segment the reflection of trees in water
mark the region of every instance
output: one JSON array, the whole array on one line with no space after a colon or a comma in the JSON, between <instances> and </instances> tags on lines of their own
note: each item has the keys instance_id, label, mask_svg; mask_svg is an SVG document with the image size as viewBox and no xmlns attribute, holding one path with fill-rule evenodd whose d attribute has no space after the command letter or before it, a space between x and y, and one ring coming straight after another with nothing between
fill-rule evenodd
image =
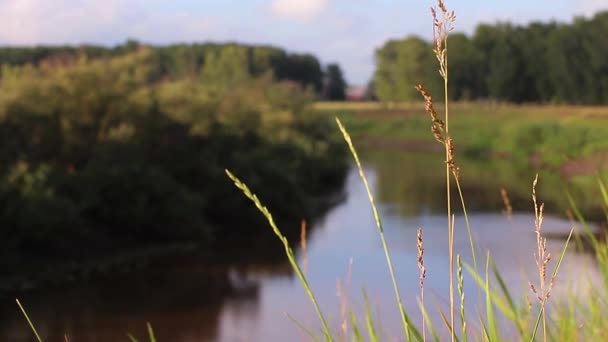
<instances>
[{"instance_id":1,"label":"reflection of trees in water","mask_svg":"<svg viewBox=\"0 0 608 342\"><path fill-rule=\"evenodd\" d=\"M595 218L601 213L600 197L594 196L599 190L596 182L580 183L569 182L554 171L546 169L536 170L532 166L517 164L513 161L497 160L469 160L463 158L456 160L462 171L461 183L467 207L470 211L501 211L504 207L500 192L501 187L507 189L514 211L532 211L531 186L536 171L540 176L538 190L541 201L545 202L547 211L552 213L563 214L568 207L566 192L567 188L572 194L577 204L588 217ZM445 211L446 201L445 173L442 154L402 152L394 151L368 151L364 156L364 162L374 168L377 175L377 188L379 201L396 205L404 216L414 216L424 213L441 213ZM453 187L453 198L458 200L458 191Z\"/></svg>"},{"instance_id":2,"label":"reflection of trees in water","mask_svg":"<svg viewBox=\"0 0 608 342\"><path fill-rule=\"evenodd\" d=\"M285 256L285 252L281 244L268 228L264 234L235 236L229 241L218 241L213 247L188 255L160 256L141 261L136 270L103 272L98 276L72 282L69 286L41 289L12 295L0 303L0 341L31 341L33 335L14 302L13 297L21 298L44 341L64 341L64 334L68 335L70 341L113 341L126 340L126 334L131 333L140 340L145 340L147 322L151 322L159 341L205 341L218 339L222 334L221 326L223 321L229 321L233 324L254 324L259 314L259 298L261 287L261 280L273 277L293 277L293 271ZM290 227L287 222L280 222L280 227L284 230L296 253L300 236L298 220ZM316 222L323 219L331 206L339 203L323 201L322 209L311 221Z\"/></svg>"},{"instance_id":3,"label":"reflection of trees in water","mask_svg":"<svg viewBox=\"0 0 608 342\"><path fill-rule=\"evenodd\" d=\"M92 281L61 288L18 295L22 300L45 341L63 341L65 333L74 341L114 341L125 340L128 332L141 339L145 336L146 322L151 321L158 339L162 341L185 341L189 340L204 341L216 339L221 332L219 327L223 316L228 315L230 320L256 321L259 309L260 279L264 276L291 276L291 268L284 258L257 258L254 254L238 262L221 260L222 256L216 254L214 258L202 255L164 258L143 269L127 274L114 275L110 278ZM13 300L6 300L0 312L0 341L31 341L33 336Z\"/></svg>"}]
</instances>

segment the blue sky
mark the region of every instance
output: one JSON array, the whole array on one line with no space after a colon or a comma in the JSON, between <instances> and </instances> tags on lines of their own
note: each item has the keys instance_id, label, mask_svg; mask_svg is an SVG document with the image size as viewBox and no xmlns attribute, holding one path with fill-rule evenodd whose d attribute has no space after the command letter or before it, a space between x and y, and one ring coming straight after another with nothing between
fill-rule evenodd
<instances>
[{"instance_id":1,"label":"blue sky","mask_svg":"<svg viewBox=\"0 0 608 342\"><path fill-rule=\"evenodd\" d=\"M431 26L429 7L435 3L430 0L171 0L0 0L0 45L69 44L87 43L116 44L132 38L149 43L162 44L175 42L232 41L271 44L296 52L311 52L319 56L324 63L337 62L341 65L350 84L362 84L368 81L373 71L373 51L389 38L399 38L412 34L430 38ZM492 23L500 19L518 23L526 23L533 20L552 20L569 21L576 15L590 16L597 11L608 8L608 0L447 0L447 6L457 12L456 30L470 33L479 22Z\"/></svg>"}]
</instances>

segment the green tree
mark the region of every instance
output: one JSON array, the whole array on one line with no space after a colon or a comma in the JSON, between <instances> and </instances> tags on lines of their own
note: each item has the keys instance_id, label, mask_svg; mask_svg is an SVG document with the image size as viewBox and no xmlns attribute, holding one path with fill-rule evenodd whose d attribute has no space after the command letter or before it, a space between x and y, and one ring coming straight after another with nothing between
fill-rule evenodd
<instances>
[{"instance_id":1,"label":"green tree","mask_svg":"<svg viewBox=\"0 0 608 342\"><path fill-rule=\"evenodd\" d=\"M465 34L459 33L449 35L449 43L450 47L449 54L449 94L452 100L471 100L478 97L478 83L481 76L479 65L482 61L481 56L473 44L472 40L468 38Z\"/></svg>"},{"instance_id":2,"label":"green tree","mask_svg":"<svg viewBox=\"0 0 608 342\"><path fill-rule=\"evenodd\" d=\"M236 45L230 45L221 49L217 52L211 52L206 55L204 65L201 73L202 81L206 82L222 84L231 84L244 81L251 78L250 61L248 49L244 47Z\"/></svg>"},{"instance_id":3,"label":"green tree","mask_svg":"<svg viewBox=\"0 0 608 342\"><path fill-rule=\"evenodd\" d=\"M338 64L329 64L326 69L325 74L325 81L323 93L323 98L327 100L334 101L343 101L346 97L345 93L347 84L343 77L342 71Z\"/></svg>"},{"instance_id":4,"label":"green tree","mask_svg":"<svg viewBox=\"0 0 608 342\"><path fill-rule=\"evenodd\" d=\"M432 51L430 44L419 38L415 37L410 37L403 40L393 40L388 42L382 47L376 51L376 71L374 75L374 84L377 96L382 101L413 101L418 99L419 95L414 87L416 84L421 83L434 94L439 94L440 85L438 72L435 66L435 57Z\"/></svg>"}]
</instances>

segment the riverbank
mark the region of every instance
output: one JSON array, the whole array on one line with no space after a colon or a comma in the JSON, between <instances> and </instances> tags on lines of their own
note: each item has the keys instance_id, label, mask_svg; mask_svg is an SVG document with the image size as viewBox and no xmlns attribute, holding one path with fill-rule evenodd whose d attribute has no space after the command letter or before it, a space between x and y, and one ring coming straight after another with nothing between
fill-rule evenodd
<instances>
[{"instance_id":1,"label":"riverbank","mask_svg":"<svg viewBox=\"0 0 608 342\"><path fill-rule=\"evenodd\" d=\"M605 137L608 127L608 107L542 105L520 105L485 103L462 103L451 104L452 119L450 123L450 135L455 139L456 161L463 171L464 184L484 182L483 188L496 188L496 201L502 201L499 190L504 187L515 201L521 198L525 202L519 207L528 208L529 188L535 173L539 173L544 181L543 190L556 215L566 216L570 206L566 196L568 191L587 218L604 220L605 216L601 207L601 195L598 185L598 175L605 176L608 168L608 141ZM443 146L434 141L430 128L431 122L421 102L410 104L385 104L374 102L347 103L327 102L316 102L314 109L329 116L338 116L349 130L357 146L363 150L391 150L406 153L439 154L443 153ZM501 162L489 167L489 160ZM441 105L437 104L437 110L441 112Z\"/></svg>"},{"instance_id":2,"label":"riverbank","mask_svg":"<svg viewBox=\"0 0 608 342\"><path fill-rule=\"evenodd\" d=\"M592 170L608 166L608 142L605 138L605 133L608 129L608 107L595 106L521 105L486 103L462 103L450 104L454 119L450 123L450 132L456 144L457 151L471 158L497 157L511 159L526 159L542 165L563 166L563 171L569 175L589 174ZM354 137L359 137L363 145L401 148L419 151L434 150L438 148L425 146L434 142L430 129L430 119L424 110L422 101L412 104L386 104L370 102L353 103L319 102L314 105L317 111L339 116ZM583 166L577 171L572 170L577 162ZM441 104L437 104L437 110L442 112Z\"/></svg>"}]
</instances>

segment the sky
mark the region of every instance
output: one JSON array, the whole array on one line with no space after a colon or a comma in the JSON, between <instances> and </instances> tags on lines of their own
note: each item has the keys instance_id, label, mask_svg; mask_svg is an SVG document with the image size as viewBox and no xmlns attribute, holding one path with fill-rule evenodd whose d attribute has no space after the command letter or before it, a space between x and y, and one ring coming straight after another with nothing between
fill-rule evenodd
<instances>
[{"instance_id":1,"label":"sky","mask_svg":"<svg viewBox=\"0 0 608 342\"><path fill-rule=\"evenodd\" d=\"M352 85L365 84L371 78L374 67L374 51L389 39L401 38L414 34L428 39L433 35L429 7L436 3L431 0L0 0L0 45L80 44L87 43L114 45L132 38L150 44L165 44L179 42L234 41L244 43L276 45L292 52L310 52L319 57L324 64L336 62L342 67L347 81ZM600 10L608 9L608 0L446 0L448 8L455 10L457 15L456 30L471 33L478 23L493 23L499 20L522 24L532 21L571 21L574 16L590 16Z\"/></svg>"}]
</instances>

